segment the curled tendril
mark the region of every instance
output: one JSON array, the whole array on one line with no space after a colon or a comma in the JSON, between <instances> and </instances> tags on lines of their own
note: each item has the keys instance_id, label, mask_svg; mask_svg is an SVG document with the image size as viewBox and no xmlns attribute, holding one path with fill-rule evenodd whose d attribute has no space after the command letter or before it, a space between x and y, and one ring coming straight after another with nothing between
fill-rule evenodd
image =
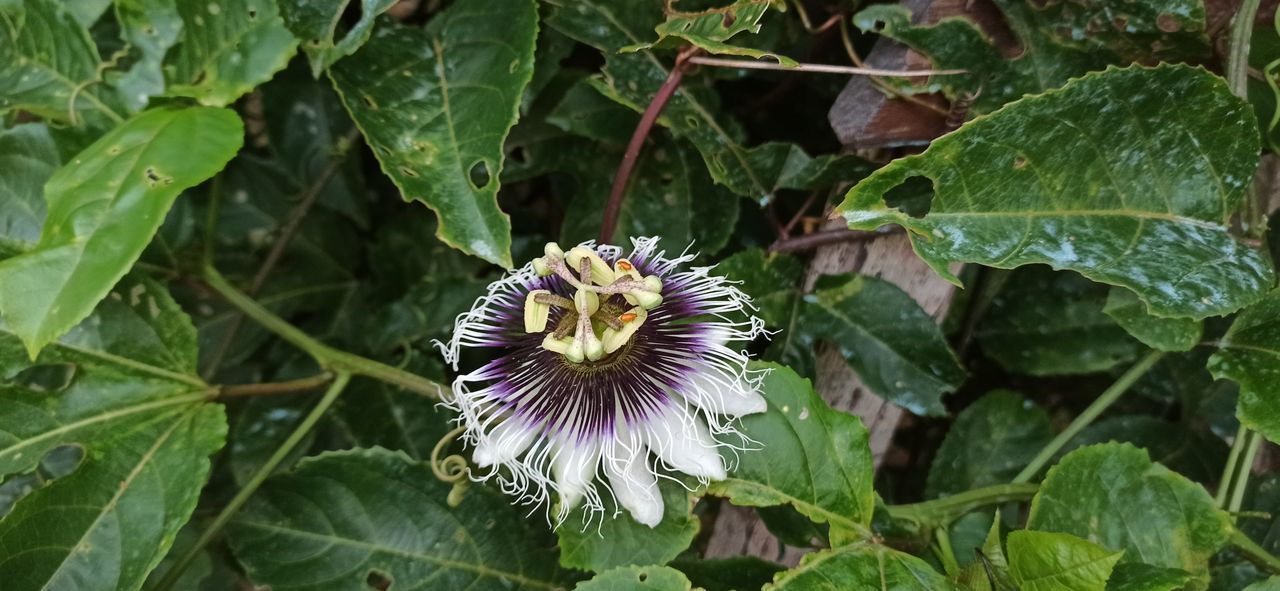
<instances>
[{"instance_id":1,"label":"curled tendril","mask_svg":"<svg viewBox=\"0 0 1280 591\"><path fill-rule=\"evenodd\" d=\"M447 502L450 507L456 507L461 503L471 481L467 478L469 463L462 455L454 454L440 457L444 450L451 444L465 431L465 427L460 426L452 430L439 440L432 450L430 458L430 466L435 476L443 482L451 483L453 487L447 498Z\"/></svg>"}]
</instances>

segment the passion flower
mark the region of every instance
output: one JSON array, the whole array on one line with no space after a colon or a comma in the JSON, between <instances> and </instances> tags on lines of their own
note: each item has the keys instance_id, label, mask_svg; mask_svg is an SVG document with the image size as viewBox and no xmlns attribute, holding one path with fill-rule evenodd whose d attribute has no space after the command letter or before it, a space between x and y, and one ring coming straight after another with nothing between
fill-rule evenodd
<instances>
[{"instance_id":1,"label":"passion flower","mask_svg":"<svg viewBox=\"0 0 1280 591\"><path fill-rule=\"evenodd\" d=\"M558 495L557 525L580 503L588 517L604 510L608 497L617 510L626 509L639 522L654 528L665 512L657 481L679 471L704 481L724 479L727 468L720 449L742 450L750 443L735 427L734 417L765 411L765 401L757 391L764 372L747 370L748 355L732 344L749 341L764 333L764 322L753 316L751 300L726 278L712 274L712 267L681 268L695 258L688 253L670 259L657 249L657 238L640 238L625 258L620 248L585 243L566 252L551 242L544 255L492 284L467 313L459 315L451 341L441 349L455 371L464 348L495 348L499 357L454 381L448 406L458 413L466 442L473 446L474 480L496 478L504 491L525 503L550 506L552 490Z\"/></svg>"}]
</instances>

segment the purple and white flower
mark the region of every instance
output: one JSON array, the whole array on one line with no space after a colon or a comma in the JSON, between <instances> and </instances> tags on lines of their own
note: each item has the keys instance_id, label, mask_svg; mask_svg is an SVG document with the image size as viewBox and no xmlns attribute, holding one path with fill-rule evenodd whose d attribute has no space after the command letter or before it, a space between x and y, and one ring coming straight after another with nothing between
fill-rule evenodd
<instances>
[{"instance_id":1,"label":"purple and white flower","mask_svg":"<svg viewBox=\"0 0 1280 591\"><path fill-rule=\"evenodd\" d=\"M552 490L559 495L558 524L580 503L588 517L605 509L605 498L651 528L661 521L664 510L657 479L679 471L705 482L726 477L721 448L740 450L750 443L735 427L734 417L764 411L766 405L758 390L763 372L747 370L748 356L738 347L764 333L764 322L752 315L751 300L726 278L711 274L712 267L681 268L695 257L687 253L670 259L657 248L657 238L640 238L625 258L620 248L586 243L565 252L552 242L543 256L492 284L469 312L461 314L443 356L456 369L464 348L493 348L499 357L454 381L448 406L457 411L477 467L471 477L482 481L496 476L503 490L525 503L550 506Z\"/></svg>"}]
</instances>

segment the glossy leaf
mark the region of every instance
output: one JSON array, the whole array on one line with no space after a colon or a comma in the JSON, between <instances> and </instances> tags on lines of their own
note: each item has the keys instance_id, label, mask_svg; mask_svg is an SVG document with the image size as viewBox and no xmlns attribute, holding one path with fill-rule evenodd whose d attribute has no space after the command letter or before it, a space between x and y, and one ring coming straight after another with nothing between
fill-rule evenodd
<instances>
[{"instance_id":1,"label":"glossy leaf","mask_svg":"<svg viewBox=\"0 0 1280 591\"><path fill-rule=\"evenodd\" d=\"M208 108L164 108L144 112L104 136L56 172L44 187L48 213L39 242L27 253L0 262L0 311L33 357L44 346L83 319L129 269L155 233L179 193L207 179L223 167L242 145L242 124L232 111Z\"/></svg>"},{"instance_id":2,"label":"glossy leaf","mask_svg":"<svg viewBox=\"0 0 1280 591\"><path fill-rule=\"evenodd\" d=\"M1150 416L1136 415L1111 416L1091 424L1065 445L1059 455L1063 455L1077 448L1098 443L1114 442L1129 443L1146 451L1153 461L1160 463L1188 478L1201 483L1213 483L1220 477L1229 452L1229 446L1220 438L1206 430L1194 429L1190 423L1176 423Z\"/></svg>"},{"instance_id":3,"label":"glossy leaf","mask_svg":"<svg viewBox=\"0 0 1280 591\"><path fill-rule=\"evenodd\" d=\"M1280 441L1280 290L1272 292L1261 301L1242 312L1219 342L1219 350L1210 358L1208 366L1215 378L1233 380L1241 386L1237 414L1243 424L1259 432L1272 441Z\"/></svg>"},{"instance_id":4,"label":"glossy leaf","mask_svg":"<svg viewBox=\"0 0 1280 591\"><path fill-rule=\"evenodd\" d=\"M1008 536L1009 572L1022 591L1105 591L1112 569L1121 558L1122 552L1112 552L1083 539L1067 534L1032 531L1013 531Z\"/></svg>"},{"instance_id":5,"label":"glossy leaf","mask_svg":"<svg viewBox=\"0 0 1280 591\"><path fill-rule=\"evenodd\" d=\"M0 115L22 110L55 121L79 124L90 118L90 122L102 123L104 117L119 118L104 97L101 87L96 84L101 58L88 32L60 0L9 0L0 5Z\"/></svg>"},{"instance_id":6,"label":"glossy leaf","mask_svg":"<svg viewBox=\"0 0 1280 591\"><path fill-rule=\"evenodd\" d=\"M964 380L965 373L935 322L910 296L894 285L879 279L854 275L824 284L820 283L817 290L806 296L792 338L800 345L810 347L820 339L835 344L863 382L875 393L916 414L939 416L946 413L940 399L944 394L955 390Z\"/></svg>"},{"instance_id":7,"label":"glossy leaf","mask_svg":"<svg viewBox=\"0 0 1280 591\"><path fill-rule=\"evenodd\" d=\"M532 74L537 20L536 5L530 0L506 0L499 2L454 4L434 18L426 28L381 26L359 51L335 65L330 72L336 89L387 173L400 189L404 199L422 201L440 217L437 237L454 247L504 267L512 267L509 217L498 209L496 196L504 163L503 142L516 119L523 91Z\"/></svg>"},{"instance_id":8,"label":"glossy leaf","mask_svg":"<svg viewBox=\"0 0 1280 591\"><path fill-rule=\"evenodd\" d=\"M778 574L773 583L765 586L763 591L842 591L852 589L876 589L898 591L947 591L956 589L948 580L922 560L879 544L859 543L805 555L797 567Z\"/></svg>"},{"instance_id":9,"label":"glossy leaf","mask_svg":"<svg viewBox=\"0 0 1280 591\"><path fill-rule=\"evenodd\" d=\"M1208 559L1225 543L1230 527L1226 514L1218 509L1205 489L1182 476L1150 461L1144 451L1127 444L1110 443L1083 447L1069 454L1049 471L1032 503L1027 529L1067 533L1090 540L1112 551L1125 551L1123 562L1135 562L1187 571L1200 581L1207 581Z\"/></svg>"},{"instance_id":10,"label":"glossy leaf","mask_svg":"<svg viewBox=\"0 0 1280 591\"><path fill-rule=\"evenodd\" d=\"M659 565L668 563L687 548L699 530L698 519L690 513L694 500L681 483L664 480L660 482L665 511L660 523L654 528L638 523L625 510L616 515L604 514L600 523L591 523L583 527L570 520L555 530L559 538L560 562L563 567L599 572L626 565Z\"/></svg>"},{"instance_id":11,"label":"glossy leaf","mask_svg":"<svg viewBox=\"0 0 1280 591\"><path fill-rule=\"evenodd\" d=\"M659 37L657 41L625 47L623 52L651 49L658 46L670 47L686 44L695 46L708 53L772 59L783 65L796 66L795 60L773 53L725 42L740 33L759 33L760 21L770 7L785 8L785 5L772 0L737 0L731 4L703 11L691 12L671 12L665 21L654 28Z\"/></svg>"},{"instance_id":12,"label":"glossy leaf","mask_svg":"<svg viewBox=\"0 0 1280 591\"><path fill-rule=\"evenodd\" d=\"M298 42L284 25L274 0L175 0L182 23L182 37L176 47L166 55L164 69L169 85L166 95L191 97L206 105L223 106L231 103L284 68L296 51Z\"/></svg>"},{"instance_id":13,"label":"glossy leaf","mask_svg":"<svg viewBox=\"0 0 1280 591\"><path fill-rule=\"evenodd\" d=\"M736 505L763 507L790 504L813 521L831 523L833 541L865 536L874 510L875 497L872 487L872 462L866 429L856 417L831 409L813 389L810 382L784 366L760 363L755 368L771 370L760 389L768 403L768 412L743 417L741 430L748 437L762 444L760 449L731 458L736 464L726 480L710 483L707 493L727 497Z\"/></svg>"},{"instance_id":14,"label":"glossy leaf","mask_svg":"<svg viewBox=\"0 0 1280 591\"><path fill-rule=\"evenodd\" d=\"M1164 64L1152 69L1136 67L1088 75L1058 90L1022 100L933 142L925 153L896 160L852 188L838 209L853 228L870 229L892 223L908 228L915 251L943 277L956 282L946 266L955 260L1006 268L1039 262L1075 271L1095 281L1125 287L1135 292L1153 315L1198 318L1229 313L1259 299L1275 278L1267 258L1229 235L1227 222L1240 204L1257 162L1257 127L1248 106L1232 95L1221 79L1203 70ZM885 205L883 195L912 175L932 178L936 191L929 213L915 218ZM1180 117L1180 107L1190 102L1199 105L1196 118Z\"/></svg>"},{"instance_id":15,"label":"glossy leaf","mask_svg":"<svg viewBox=\"0 0 1280 591\"><path fill-rule=\"evenodd\" d=\"M1114 319L1103 313L1108 289L1071 272L1055 272L1042 265L1013 270L1006 284L993 299L974 335L986 354L1009 371L1033 375L1067 375L1104 371L1134 360L1143 349L1142 345L1126 333Z\"/></svg>"},{"instance_id":16,"label":"glossy leaf","mask_svg":"<svg viewBox=\"0 0 1280 591\"><path fill-rule=\"evenodd\" d=\"M1201 321L1184 318L1163 318L1150 315L1137 295L1127 289L1112 287L1109 291L1103 311L1132 336L1149 347L1165 351L1188 351L1199 342L1203 328Z\"/></svg>"},{"instance_id":17,"label":"glossy leaf","mask_svg":"<svg viewBox=\"0 0 1280 591\"><path fill-rule=\"evenodd\" d=\"M639 567L635 566L624 566L602 573L574 587L578 591L689 591L692 587L685 575L672 568L660 566Z\"/></svg>"},{"instance_id":18,"label":"glossy leaf","mask_svg":"<svg viewBox=\"0 0 1280 591\"><path fill-rule=\"evenodd\" d=\"M406 455L377 448L328 453L302 461L292 473L275 476L267 481L229 528L229 543L253 581L276 589L343 590L365 587L371 573L394 584L416 584L429 579L441 589L544 589L558 587L563 574L555 568L555 557L539 546L529 528L534 522L494 491L474 487L457 508L451 509L444 503L451 486L436 479L428 466L411 461Z\"/></svg>"},{"instance_id":19,"label":"glossy leaf","mask_svg":"<svg viewBox=\"0 0 1280 591\"><path fill-rule=\"evenodd\" d=\"M43 196L44 185L61 163L56 146L46 125L31 123L0 131L0 239L31 243L38 240L45 216L46 206Z\"/></svg>"},{"instance_id":20,"label":"glossy leaf","mask_svg":"<svg viewBox=\"0 0 1280 591\"><path fill-rule=\"evenodd\" d=\"M67 449L78 450L79 464L22 498L0 522L0 580L13 589L136 590L165 554L182 524L189 518L211 466L207 457L221 447L227 426L220 406L206 404L210 391L195 375L195 334L188 318L158 284L127 278L87 321L44 350L35 363L29 363L20 340L8 327L0 328L0 372L8 382L0 388L0 475L11 476L34 470L38 463ZM60 377L55 381L36 380L41 371Z\"/></svg>"},{"instance_id":21,"label":"glossy leaf","mask_svg":"<svg viewBox=\"0 0 1280 591\"><path fill-rule=\"evenodd\" d=\"M1264 581L1258 582L1250 585L1242 591L1280 591L1280 577L1273 576Z\"/></svg>"},{"instance_id":22,"label":"glossy leaf","mask_svg":"<svg viewBox=\"0 0 1280 591\"><path fill-rule=\"evenodd\" d=\"M1192 581L1192 577L1187 573L1177 569L1164 568L1138 563L1127 563L1119 565L1113 570L1106 587L1106 591L1179 591Z\"/></svg>"},{"instance_id":23,"label":"glossy leaf","mask_svg":"<svg viewBox=\"0 0 1280 591\"><path fill-rule=\"evenodd\" d=\"M997 390L985 395L959 413L938 450L930 467L925 496L931 498L953 495L970 489L1009 482L1053 437L1047 412L1013 391Z\"/></svg>"},{"instance_id":24,"label":"glossy leaf","mask_svg":"<svg viewBox=\"0 0 1280 591\"><path fill-rule=\"evenodd\" d=\"M313 76L318 76L327 68L337 61L355 52L370 36L376 17L392 6L396 0L360 0L360 17L357 23L342 35L338 35L339 22L351 0L330 1L312 0L282 0L279 4L281 15L285 24L301 42L301 47L307 55Z\"/></svg>"}]
</instances>

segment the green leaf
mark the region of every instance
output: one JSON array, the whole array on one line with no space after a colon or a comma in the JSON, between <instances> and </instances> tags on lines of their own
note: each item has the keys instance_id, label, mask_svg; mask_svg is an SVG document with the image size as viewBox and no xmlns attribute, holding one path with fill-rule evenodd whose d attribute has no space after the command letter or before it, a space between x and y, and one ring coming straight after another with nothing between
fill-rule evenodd
<instances>
[{"instance_id":1,"label":"green leaf","mask_svg":"<svg viewBox=\"0 0 1280 591\"><path fill-rule=\"evenodd\" d=\"M661 566L640 567L636 566L623 566L600 574L576 586L575 591L689 591L692 587L688 579L680 572L672 568Z\"/></svg>"},{"instance_id":2,"label":"green leaf","mask_svg":"<svg viewBox=\"0 0 1280 591\"><path fill-rule=\"evenodd\" d=\"M695 587L711 591L738 591L757 590L774 578L775 574L786 569L780 565L752 556L736 556L728 558L715 559L678 558L671 565L686 575Z\"/></svg>"},{"instance_id":3,"label":"green leaf","mask_svg":"<svg viewBox=\"0 0 1280 591\"><path fill-rule=\"evenodd\" d=\"M1080 538L1066 534L1023 530L1011 532L1007 539L1010 574L1022 591L1104 591L1113 568L1124 552L1112 552Z\"/></svg>"},{"instance_id":4,"label":"green leaf","mask_svg":"<svg viewBox=\"0 0 1280 591\"><path fill-rule=\"evenodd\" d=\"M1107 582L1106 591L1178 591L1191 582L1192 576L1179 569L1162 568L1139 563L1128 563L1118 565L1113 571Z\"/></svg>"},{"instance_id":5,"label":"green leaf","mask_svg":"<svg viewBox=\"0 0 1280 591\"><path fill-rule=\"evenodd\" d=\"M1202 322L1185 318L1161 318L1148 313L1146 307L1134 292L1122 288L1113 287L1109 290L1103 311L1128 333L1149 347L1165 351L1189 351L1199 342L1203 329Z\"/></svg>"},{"instance_id":6,"label":"green leaf","mask_svg":"<svg viewBox=\"0 0 1280 591\"><path fill-rule=\"evenodd\" d=\"M687 548L699 530L698 519L690 513L694 499L681 483L663 479L660 484L665 511L661 522L654 528L638 523L625 511L611 517L606 515L601 523L588 525L584 528L568 523L556 529L559 540L561 566L596 572L603 572L615 567L630 565L659 565L668 563Z\"/></svg>"},{"instance_id":7,"label":"green leaf","mask_svg":"<svg viewBox=\"0 0 1280 591\"><path fill-rule=\"evenodd\" d=\"M675 47L686 43L697 47L708 53L774 59L780 64L790 67L797 65L795 60L774 53L725 43L740 32L758 33L760 29L759 21L771 6L785 11L785 4L772 0L736 0L731 5L696 12L680 12L674 10L674 3L668 6L669 13L666 20L654 28L659 37L655 42L638 44L623 48L621 52L631 52L659 47Z\"/></svg>"},{"instance_id":8,"label":"green leaf","mask_svg":"<svg viewBox=\"0 0 1280 591\"><path fill-rule=\"evenodd\" d=\"M42 347L86 317L130 267L153 236L178 194L212 176L228 162L241 145L243 132L239 118L230 110L207 108L165 108L146 111L108 133L52 175L44 189L49 212L39 241L31 251L0 262L0 311L33 357Z\"/></svg>"},{"instance_id":9,"label":"green leaf","mask_svg":"<svg viewBox=\"0 0 1280 591\"><path fill-rule=\"evenodd\" d=\"M28 123L0 131L0 179L0 239L33 243L39 238L46 212L46 205L43 198L43 187L61 163L54 140L50 136L48 126L36 123Z\"/></svg>"},{"instance_id":10,"label":"green leaf","mask_svg":"<svg viewBox=\"0 0 1280 591\"><path fill-rule=\"evenodd\" d=\"M79 124L87 121L91 126L100 127L120 118L104 99L98 76L98 69L102 61L94 43L85 27L78 23L60 0L8 0L0 5L0 115L21 110L49 120Z\"/></svg>"},{"instance_id":11,"label":"green leaf","mask_svg":"<svg viewBox=\"0 0 1280 591\"><path fill-rule=\"evenodd\" d=\"M987 394L960 412L938 450L929 471L925 495L929 498L948 496L976 488L1010 481L1053 437L1047 412L1013 391L997 390Z\"/></svg>"},{"instance_id":12,"label":"green leaf","mask_svg":"<svg viewBox=\"0 0 1280 591\"><path fill-rule=\"evenodd\" d=\"M1199 0L1160 0L1136 3L1123 0L1076 1L1034 4L1011 0L995 0L1022 48L1016 58L1008 59L973 22L960 18L946 18L931 26L913 26L909 9L894 5L874 5L854 15L854 24L864 31L879 33L904 43L929 57L937 69L965 69L965 74L940 76L933 79L952 99L965 94L973 97L973 113L986 113L1022 96L1061 86L1068 79L1112 64L1164 61L1197 61L1210 53L1204 4Z\"/></svg>"},{"instance_id":13,"label":"green leaf","mask_svg":"<svg viewBox=\"0 0 1280 591\"><path fill-rule=\"evenodd\" d=\"M817 291L803 297L804 302L792 338L801 345L810 348L819 340L827 340L836 345L863 382L875 393L916 414L938 416L946 414L941 399L942 395L955 390L964 380L965 373L934 320L908 295L895 285L879 279L852 274L818 286Z\"/></svg>"},{"instance_id":14,"label":"green leaf","mask_svg":"<svg viewBox=\"0 0 1280 591\"><path fill-rule=\"evenodd\" d=\"M788 368L776 364L756 363L753 368L771 370L762 383L761 392L768 402L768 412L741 418L741 431L762 447L739 453L726 480L710 483L707 493L727 497L736 505L762 507L789 504L816 522L831 523L833 540L865 536L874 511L875 495L872 486L872 461L867 431L858 418L832 409L813 389L810 383Z\"/></svg>"},{"instance_id":15,"label":"green leaf","mask_svg":"<svg viewBox=\"0 0 1280 591\"><path fill-rule=\"evenodd\" d=\"M46 348L34 364L28 362L19 338L8 327L0 328L0 372L6 383L0 387L0 476L18 475L34 470L41 461L68 450L77 451L79 464L22 498L0 522L0 580L13 589L137 590L166 552L182 524L190 517L211 467L208 456L221 448L227 426L220 406L206 403L212 391L194 375L195 337L190 321L162 287L149 281L130 278L120 284L89 319L59 341Z\"/></svg>"},{"instance_id":16,"label":"green leaf","mask_svg":"<svg viewBox=\"0 0 1280 591\"><path fill-rule=\"evenodd\" d=\"M1259 432L1272 441L1280 441L1280 289L1267 295L1263 300L1241 312L1219 343L1219 349L1209 360L1208 367L1215 378L1232 380L1240 385L1240 396L1236 413L1242 424Z\"/></svg>"},{"instance_id":17,"label":"green leaf","mask_svg":"<svg viewBox=\"0 0 1280 591\"><path fill-rule=\"evenodd\" d=\"M169 85L166 95L191 97L206 105L225 106L267 80L285 67L296 51L298 42L284 25L274 0L175 0L182 23L182 36L176 48L166 56L164 69Z\"/></svg>"},{"instance_id":18,"label":"green leaf","mask_svg":"<svg viewBox=\"0 0 1280 591\"><path fill-rule=\"evenodd\" d=\"M1069 454L1050 470L1033 500L1027 525L1028 529L1069 533L1089 540L1111 550L1125 550L1123 561L1186 570L1199 581L1207 581L1208 560L1226 541L1230 528L1227 515L1216 508L1212 499L1201 486L1162 466L1151 462L1144 451L1127 444L1109 443L1080 448Z\"/></svg>"},{"instance_id":19,"label":"green leaf","mask_svg":"<svg viewBox=\"0 0 1280 591\"><path fill-rule=\"evenodd\" d=\"M280 11L285 25L301 42L301 46L308 58L313 76L317 77L326 69L342 58L350 55L369 39L376 17L391 7L397 0L360 0L360 19L340 40L336 40L339 22L351 0L281 0Z\"/></svg>"},{"instance_id":20,"label":"green leaf","mask_svg":"<svg viewBox=\"0 0 1280 591\"><path fill-rule=\"evenodd\" d=\"M1110 417L1093 423L1063 446L1060 456L1080 447L1112 441L1131 444L1145 450L1153 460L1197 482L1212 483L1220 477L1229 452L1227 444L1217 436L1205 430L1193 429L1188 424L1176 423L1146 415L1129 415Z\"/></svg>"},{"instance_id":21,"label":"green leaf","mask_svg":"<svg viewBox=\"0 0 1280 591\"><path fill-rule=\"evenodd\" d=\"M1021 100L933 142L925 152L894 161L855 186L837 209L853 228L869 229L892 223L908 228L915 251L944 278L957 281L946 268L953 261L975 262L1005 269L1038 262L1075 271L1093 280L1134 290L1153 315L1197 318L1230 313L1257 300L1274 283L1274 272L1262 254L1235 240L1228 231L1230 215L1239 207L1258 160L1257 127L1248 106L1231 94L1222 79L1196 67L1164 65L1153 68L1112 69L1075 80L1061 89ZM931 177L937 190L929 213L917 218L887 207L882 195L912 176ZM1197 104L1197 116L1187 119L1178 114L1186 104Z\"/></svg>"},{"instance_id":22,"label":"green leaf","mask_svg":"<svg viewBox=\"0 0 1280 591\"><path fill-rule=\"evenodd\" d=\"M974 335L986 354L1009 371L1039 376L1092 373L1107 370L1135 359L1144 347L1133 339L1110 317L1102 312L1108 289L1071 272L1055 272L1041 264L1012 271L1008 281L993 299Z\"/></svg>"},{"instance_id":23,"label":"green leaf","mask_svg":"<svg viewBox=\"0 0 1280 591\"><path fill-rule=\"evenodd\" d=\"M549 589L562 586L554 555L543 548L530 528L542 521L529 519L495 491L473 486L457 509L450 509L445 502L451 486L436 479L427 465L413 462L404 454L377 448L326 453L300 462L293 472L270 478L228 528L230 545L254 582L277 589L316 590L364 588L371 577L398 585L414 585L429 580L440 589Z\"/></svg>"},{"instance_id":24,"label":"green leaf","mask_svg":"<svg viewBox=\"0 0 1280 591\"><path fill-rule=\"evenodd\" d=\"M876 589L896 591L947 591L956 589L951 583L922 560L879 544L859 543L805 555L799 566L777 575L773 583L765 587L763 591L842 591L854 589Z\"/></svg>"},{"instance_id":25,"label":"green leaf","mask_svg":"<svg viewBox=\"0 0 1280 591\"><path fill-rule=\"evenodd\" d=\"M399 26L381 26L362 49L330 68L330 75L349 112L360 127L387 175L397 184L406 200L422 201L440 217L437 237L454 247L506 268L512 267L510 219L499 210L496 200L504 158L503 142L516 119L523 90L532 76L538 15L532 0L505 0L494 2L454 4L436 16L425 29Z\"/></svg>"},{"instance_id":26,"label":"green leaf","mask_svg":"<svg viewBox=\"0 0 1280 591\"><path fill-rule=\"evenodd\" d=\"M739 288L752 298L752 302L757 308L756 315L764 319L769 326L788 328L795 308L800 302L799 282L804 270L802 263L796 258L786 254L766 253L763 249L753 248L737 252L720 262L716 268L718 272L740 283ZM791 329L775 338L790 339Z\"/></svg>"},{"instance_id":27,"label":"green leaf","mask_svg":"<svg viewBox=\"0 0 1280 591\"><path fill-rule=\"evenodd\" d=\"M130 111L135 112L145 107L152 96L163 95L166 87L163 65L165 56L178 41L183 29L183 23L176 0L115 0L115 10L120 29L120 39L138 51L139 58L125 73L107 73L108 79Z\"/></svg>"},{"instance_id":28,"label":"green leaf","mask_svg":"<svg viewBox=\"0 0 1280 591\"><path fill-rule=\"evenodd\" d=\"M1280 591L1280 577L1273 576L1266 580L1252 584L1245 588L1243 591Z\"/></svg>"}]
</instances>

